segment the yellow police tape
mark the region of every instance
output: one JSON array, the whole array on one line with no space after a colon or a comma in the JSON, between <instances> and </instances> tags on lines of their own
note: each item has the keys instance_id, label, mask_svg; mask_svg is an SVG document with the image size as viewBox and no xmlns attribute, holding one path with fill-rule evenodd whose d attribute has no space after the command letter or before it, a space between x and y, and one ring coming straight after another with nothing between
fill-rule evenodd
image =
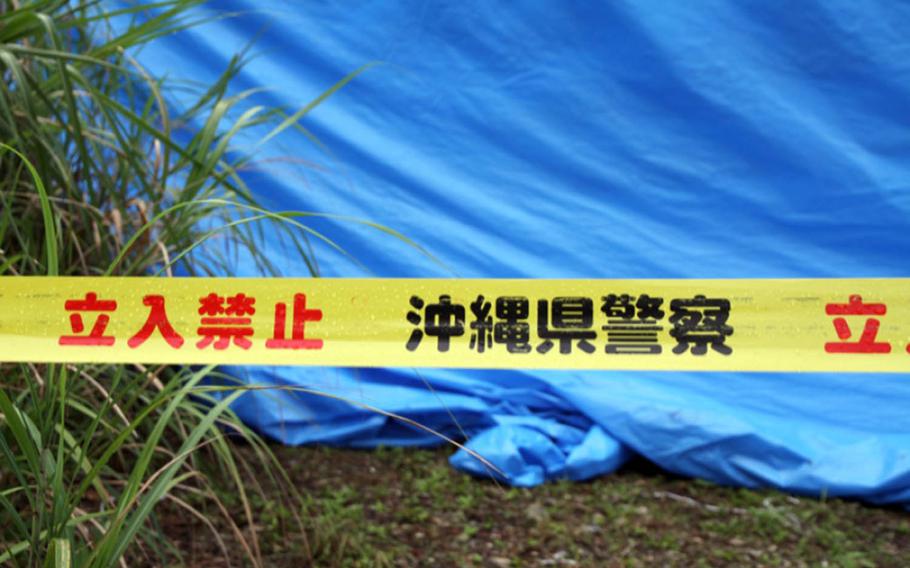
<instances>
[{"instance_id":1,"label":"yellow police tape","mask_svg":"<svg viewBox=\"0 0 910 568\"><path fill-rule=\"evenodd\" d=\"M910 279L592 280L300 279L24 277L1 277L0 282L0 362L212 363L227 364L496 368L886 372L910 372Z\"/></svg>"}]
</instances>

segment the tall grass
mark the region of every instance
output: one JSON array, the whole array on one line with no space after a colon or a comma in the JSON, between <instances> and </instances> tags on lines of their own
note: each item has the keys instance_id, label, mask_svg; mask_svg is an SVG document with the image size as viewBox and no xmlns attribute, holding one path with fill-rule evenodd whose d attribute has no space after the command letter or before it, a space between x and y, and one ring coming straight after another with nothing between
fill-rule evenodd
<instances>
[{"instance_id":1,"label":"tall grass","mask_svg":"<svg viewBox=\"0 0 910 568\"><path fill-rule=\"evenodd\" d=\"M229 87L243 63L244 53L234 57L218 80L178 113L168 107L168 84L148 74L130 54L150 41L202 22L191 18L198 0L172 0L111 11L95 0L8 0L0 5L0 212L0 275L132 275L169 272L176 263L192 274L227 274L231 266L224 246L210 249L198 246L215 233L253 257L265 273L275 269L257 246L263 221L277 220L274 230L284 231L312 272L316 272L307 238L326 238L311 231L291 213L273 214L258 208L240 174L251 158L233 148L232 141L243 132L266 127L265 142L287 128L299 128L298 119L357 73L345 78L312 104L296 112L247 105L252 92L231 93ZM240 547L247 563L262 563L249 496L258 482L286 483L266 447L231 413L229 405L243 391L230 391L215 397L199 384L213 369L100 365L17 365L0 365L0 564L23 566L96 566L161 564L180 555L156 527L155 510L164 501L198 520L230 558L229 549ZM219 483L228 483L241 503L243 518L232 518L206 472L216 472ZM255 447L256 464L239 461L226 438L230 433ZM257 476L243 475L244 468L255 468ZM222 517L215 526L211 510Z\"/></svg>"}]
</instances>

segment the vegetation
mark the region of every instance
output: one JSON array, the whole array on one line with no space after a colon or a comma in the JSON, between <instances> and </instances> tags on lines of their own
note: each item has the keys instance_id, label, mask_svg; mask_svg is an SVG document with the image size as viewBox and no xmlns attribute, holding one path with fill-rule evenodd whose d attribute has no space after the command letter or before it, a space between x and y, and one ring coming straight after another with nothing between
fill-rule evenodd
<instances>
[{"instance_id":1,"label":"vegetation","mask_svg":"<svg viewBox=\"0 0 910 568\"><path fill-rule=\"evenodd\" d=\"M259 132L263 143L288 128L299 128L298 119L356 74L351 74L306 108L294 112L246 105L252 92L231 93L228 88L244 61L239 53L215 83L201 90L178 113L168 106L170 85L148 74L132 55L154 39L203 22L191 18L198 0L180 0L134 5L115 11L94 0L16 0L0 3L0 142L0 275L115 275L170 274L175 265L190 273L230 273L230 250L245 250L267 273L274 269L256 245L265 220L287 236L315 273L307 238L323 238L298 220L304 213L269 213L257 207L240 174L252 158L234 148L233 141L244 132ZM268 449L234 417L228 406L242 391L216 396L215 388L201 385L212 369L97 365L18 365L0 367L0 565L110 566L148 562L179 553L161 534L154 513L160 502L171 503L212 529L212 542L237 541L250 564L260 565L259 545L252 518L251 493L263 491L260 483L281 485L285 501L300 504L300 497L287 486ZM226 509L210 479L228 483L241 504L239 517ZM229 434L255 450L243 460L235 457L227 438ZM262 474L242 483L241 472L252 467ZM217 248L200 246L216 233L222 239ZM213 512L224 516L219 531L209 519Z\"/></svg>"},{"instance_id":2,"label":"vegetation","mask_svg":"<svg viewBox=\"0 0 910 568\"><path fill-rule=\"evenodd\" d=\"M455 472L446 461L452 449L424 450L385 448L370 452L325 448L275 448L275 453L298 488L304 491L309 520L320 527L322 538L309 542L318 565L360 567L385 566L567 567L732 566L824 566L844 568L906 566L910 560L910 519L904 511L868 507L855 502L796 497L779 492L720 487L708 482L669 476L640 460L613 474L584 483L558 482L531 489L509 488ZM293 511L281 506L261 506L258 518L264 562L277 566L299 566L309 558L305 543L281 529L293 520ZM220 551L183 524L164 528L201 565L217 564L221 558Z\"/></svg>"}]
</instances>

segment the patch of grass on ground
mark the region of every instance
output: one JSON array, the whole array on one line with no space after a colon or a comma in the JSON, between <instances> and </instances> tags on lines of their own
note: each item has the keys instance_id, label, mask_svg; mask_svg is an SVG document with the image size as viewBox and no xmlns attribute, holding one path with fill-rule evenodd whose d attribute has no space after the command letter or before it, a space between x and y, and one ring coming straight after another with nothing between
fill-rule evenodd
<instances>
[{"instance_id":1,"label":"patch of grass on ground","mask_svg":"<svg viewBox=\"0 0 910 568\"><path fill-rule=\"evenodd\" d=\"M489 481L475 479L451 469L446 460L452 449L427 450L383 449L372 452L318 448L279 448L274 448L298 490L307 496L307 509L301 512L311 532L306 535L289 532L294 512L265 501L254 503L265 565L300 565L311 553L318 565L337 566L703 566L757 565L780 566L904 566L910 564L910 515L896 510L869 507L855 502L798 498L778 492L719 487L703 481L673 478L640 463L587 483L554 483L528 490L503 487ZM203 563L218 562L218 552L193 538L203 532L184 530L172 535L188 553L185 558Z\"/></svg>"}]
</instances>

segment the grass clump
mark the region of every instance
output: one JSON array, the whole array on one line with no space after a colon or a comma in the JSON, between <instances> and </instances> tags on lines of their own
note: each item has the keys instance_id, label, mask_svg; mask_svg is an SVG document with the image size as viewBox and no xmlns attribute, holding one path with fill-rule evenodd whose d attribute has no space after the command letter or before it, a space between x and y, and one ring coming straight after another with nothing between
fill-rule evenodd
<instances>
[{"instance_id":1,"label":"grass clump","mask_svg":"<svg viewBox=\"0 0 910 568\"><path fill-rule=\"evenodd\" d=\"M25 0L0 3L0 222L0 276L37 275L124 275L169 274L176 264L189 274L230 274L230 247L250 255L266 273L275 269L258 247L262 220L272 220L315 273L305 225L293 219L298 213L272 214L257 207L240 174L252 157L236 150L233 141L243 132L266 130L262 142L293 126L314 104L296 112L247 105L252 91L233 94L228 89L243 63L243 53L231 60L223 74L178 113L168 106L168 84L148 74L132 55L146 43L196 24L195 0L180 0L131 5L114 11L98 1ZM162 366L0 364L0 565L96 566L161 564L179 561L180 554L159 532L155 513L161 502L201 521L229 559L231 549L240 549L246 563L262 564L251 495L262 492L259 482L281 485L285 482L268 449L231 413L229 405L243 390L215 395L199 384L214 371ZM299 497L286 487L287 510L294 511L296 530L303 531ZM227 435L246 440L255 457L236 458ZM242 515L229 513L215 484L228 486ZM198 246L217 233L221 238L217 250ZM225 538L240 544L228 548Z\"/></svg>"}]
</instances>

